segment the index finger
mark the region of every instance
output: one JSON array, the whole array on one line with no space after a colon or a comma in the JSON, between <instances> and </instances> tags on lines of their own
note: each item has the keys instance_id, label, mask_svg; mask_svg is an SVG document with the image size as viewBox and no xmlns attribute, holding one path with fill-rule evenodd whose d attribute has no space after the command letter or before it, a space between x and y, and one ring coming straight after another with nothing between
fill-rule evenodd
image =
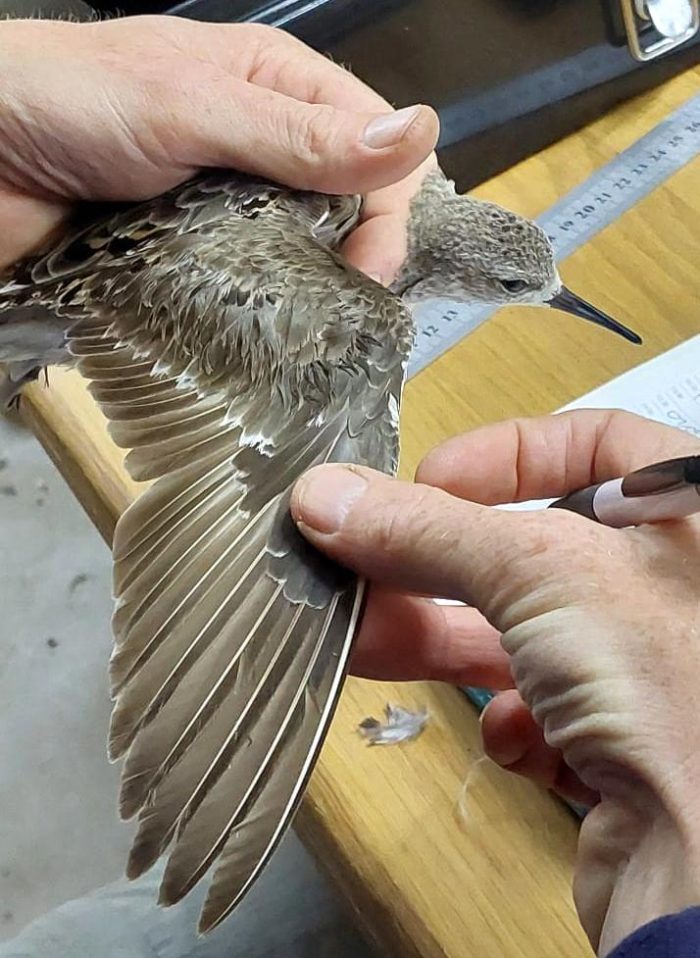
<instances>
[{"instance_id":1,"label":"index finger","mask_svg":"<svg viewBox=\"0 0 700 958\"><path fill-rule=\"evenodd\" d=\"M291 97L310 103L323 103L339 109L353 110L391 111L392 106L379 94L345 68L291 36L280 31L260 30L257 56L248 62L244 79ZM427 158L416 155L417 169L388 187L368 193L363 204L362 221L344 244L343 254L356 267L377 277L387 285L392 281L406 255L406 228L412 198L417 192L426 173L437 166L436 157L432 154Z\"/></svg>"},{"instance_id":2,"label":"index finger","mask_svg":"<svg viewBox=\"0 0 700 958\"><path fill-rule=\"evenodd\" d=\"M218 61L236 76L249 82L310 104L326 104L341 109L383 112L392 110L392 106L378 93L346 69L283 30L257 24L237 24L234 28L239 37L226 36L218 25L212 32ZM245 30L246 43L241 48L231 46L231 41L240 38Z\"/></svg>"},{"instance_id":3,"label":"index finger","mask_svg":"<svg viewBox=\"0 0 700 958\"><path fill-rule=\"evenodd\" d=\"M353 231L343 245L342 252L346 259L359 269L375 277L387 286L393 281L407 255L407 226L410 214L411 201L420 188L423 179L437 164L433 153L423 164L398 182L367 194L363 206L361 222Z\"/></svg>"},{"instance_id":4,"label":"index finger","mask_svg":"<svg viewBox=\"0 0 700 958\"><path fill-rule=\"evenodd\" d=\"M633 414L617 410L581 409L544 417L511 420L483 427L449 440L429 453L417 469L416 481L441 488L460 498L491 505L561 496L592 484L620 476L650 463L700 452L700 440L683 432Z\"/></svg>"}]
</instances>

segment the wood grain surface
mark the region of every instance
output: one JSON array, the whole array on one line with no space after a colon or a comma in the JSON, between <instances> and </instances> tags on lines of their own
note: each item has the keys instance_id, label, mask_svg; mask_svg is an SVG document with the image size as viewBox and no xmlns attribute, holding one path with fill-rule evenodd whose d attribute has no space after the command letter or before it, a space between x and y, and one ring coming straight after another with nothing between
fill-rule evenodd
<instances>
[{"instance_id":1,"label":"wood grain surface","mask_svg":"<svg viewBox=\"0 0 700 958\"><path fill-rule=\"evenodd\" d=\"M433 958L559 958L591 955L576 920L569 891L577 831L575 819L555 798L482 762L476 713L457 690L437 685L372 683L351 679L296 824L299 831L337 884L382 956ZM642 334L646 345L638 349L592 326L551 311L506 309L409 383L402 416L402 476L410 477L423 454L438 441L485 422L549 411L700 330L700 161L684 169L562 264L565 283ZM700 67L633 101L479 188L476 193L534 217L700 90ZM29 422L105 538L110 539L115 520L139 488L124 473L121 454L109 441L103 420L76 373L52 372L50 388L32 386L24 410ZM432 720L420 740L395 748L367 748L354 730L362 717L379 714L387 701L429 708Z\"/></svg>"}]
</instances>

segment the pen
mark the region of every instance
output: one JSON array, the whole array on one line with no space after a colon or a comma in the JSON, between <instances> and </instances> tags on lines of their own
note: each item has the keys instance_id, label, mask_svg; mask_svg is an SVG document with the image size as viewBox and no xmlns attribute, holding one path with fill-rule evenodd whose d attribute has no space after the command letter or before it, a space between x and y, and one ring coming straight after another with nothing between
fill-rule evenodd
<instances>
[{"instance_id":1,"label":"pen","mask_svg":"<svg viewBox=\"0 0 700 958\"><path fill-rule=\"evenodd\" d=\"M677 458L653 464L630 473L624 477L602 482L574 492L550 504L549 508L566 509L610 527L620 528L661 521L681 519L700 511L700 455Z\"/></svg>"}]
</instances>

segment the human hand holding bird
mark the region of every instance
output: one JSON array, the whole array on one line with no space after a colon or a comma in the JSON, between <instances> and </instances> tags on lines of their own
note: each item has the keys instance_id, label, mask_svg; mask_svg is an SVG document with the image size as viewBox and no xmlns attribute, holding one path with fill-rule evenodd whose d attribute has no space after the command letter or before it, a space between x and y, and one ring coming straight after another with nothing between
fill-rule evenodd
<instances>
[{"instance_id":1,"label":"human hand holding bird","mask_svg":"<svg viewBox=\"0 0 700 958\"><path fill-rule=\"evenodd\" d=\"M493 204L458 195L431 158L438 127L432 110L391 114L386 104L346 73L282 34L245 26L224 28L154 17L99 24L0 23L0 29L25 30L0 78L10 109L4 204L7 260L47 242L7 271L0 289L0 360L5 366L4 399L10 399L48 363L75 365L88 380L133 478L154 482L121 517L115 535L112 758L124 758L121 812L140 819L128 871L135 877L169 851L160 900L170 905L214 869L200 924L205 931L223 921L256 879L294 814L323 742L345 674L362 606L364 584L311 548L292 523L288 504L293 483L309 466L347 461L393 475L398 462L398 422L403 381L414 334L412 306L437 295L459 301L558 307L637 341L635 334L563 288L548 238L537 225ZM99 209L85 205L66 223L67 208L75 200L143 200ZM57 34L72 38L81 69L67 65ZM30 33L48 30L40 63ZM198 167L235 167L243 173L216 169L194 176ZM365 274L377 272L390 289Z\"/></svg>"},{"instance_id":2,"label":"human hand holding bird","mask_svg":"<svg viewBox=\"0 0 700 958\"><path fill-rule=\"evenodd\" d=\"M36 248L64 221L76 201L134 201L154 196L183 182L203 167L229 167L304 189L365 194L362 220L343 252L359 268L390 281L405 255L405 228L411 199L426 169L436 164L432 152L438 137L438 118L428 106L411 107L397 118L389 104L353 75L280 30L256 24L214 24L156 16L88 23L25 20L0 22L0 89L4 98L0 140L0 269Z\"/></svg>"},{"instance_id":3,"label":"human hand holding bird","mask_svg":"<svg viewBox=\"0 0 700 958\"><path fill-rule=\"evenodd\" d=\"M696 436L618 410L580 409L556 415L490 424L451 439L429 452L417 470L415 483L393 481L375 471L333 464L311 470L298 481L292 495L292 513L309 539L331 557L372 581L352 668L366 677L386 680L427 679L499 690L480 718L485 753L499 765L593 808L583 823L578 846L574 892L579 916L597 953L605 955L635 929L656 918L696 904L700 899L700 826L696 809L700 774L700 731L696 720L700 655L697 585L700 568L700 518L696 516L616 530L563 510L502 511L497 504L558 496L659 460L699 453ZM425 597L436 595L469 603L468 607L444 607Z\"/></svg>"}]
</instances>

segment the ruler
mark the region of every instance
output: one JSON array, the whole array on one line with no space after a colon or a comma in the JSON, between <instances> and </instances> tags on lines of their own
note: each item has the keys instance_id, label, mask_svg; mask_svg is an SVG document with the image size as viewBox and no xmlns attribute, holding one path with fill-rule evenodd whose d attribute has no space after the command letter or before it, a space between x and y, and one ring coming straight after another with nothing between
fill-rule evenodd
<instances>
[{"instance_id":1,"label":"ruler","mask_svg":"<svg viewBox=\"0 0 700 958\"><path fill-rule=\"evenodd\" d=\"M668 116L652 130L592 175L543 214L537 221L551 239L558 262L569 256L700 154L700 93ZM409 378L419 372L493 315L499 307L485 306L469 306L436 300L421 305L415 312L417 331L416 343L408 368Z\"/></svg>"}]
</instances>

